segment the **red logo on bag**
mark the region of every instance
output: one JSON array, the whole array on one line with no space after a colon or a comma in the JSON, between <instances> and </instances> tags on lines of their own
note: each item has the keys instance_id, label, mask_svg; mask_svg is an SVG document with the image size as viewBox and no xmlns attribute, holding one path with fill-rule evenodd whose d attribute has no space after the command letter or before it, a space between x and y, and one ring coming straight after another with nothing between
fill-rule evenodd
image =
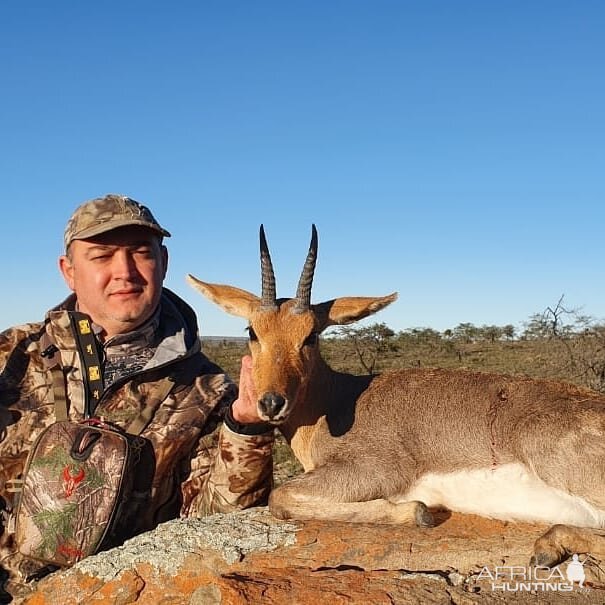
<instances>
[{"instance_id":1,"label":"red logo on bag","mask_svg":"<svg viewBox=\"0 0 605 605\"><path fill-rule=\"evenodd\" d=\"M79 560L84 557L84 552L78 548L72 547L66 544L61 544L57 549L59 553L71 559Z\"/></svg>"},{"instance_id":2,"label":"red logo on bag","mask_svg":"<svg viewBox=\"0 0 605 605\"><path fill-rule=\"evenodd\" d=\"M68 464L63 470L63 486L66 497L70 497L77 487L80 482L84 479L85 475L84 469L81 466L79 470L75 475L72 475Z\"/></svg>"}]
</instances>

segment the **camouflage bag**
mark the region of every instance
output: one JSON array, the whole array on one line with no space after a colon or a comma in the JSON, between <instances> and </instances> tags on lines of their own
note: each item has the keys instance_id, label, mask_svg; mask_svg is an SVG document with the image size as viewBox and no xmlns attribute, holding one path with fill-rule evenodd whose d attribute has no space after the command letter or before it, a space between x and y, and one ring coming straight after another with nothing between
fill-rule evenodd
<instances>
[{"instance_id":1,"label":"camouflage bag","mask_svg":"<svg viewBox=\"0 0 605 605\"><path fill-rule=\"evenodd\" d=\"M120 544L137 533L144 507L150 496L155 469L155 459L152 444L140 435L175 384L171 377L164 378L149 398L146 406L125 430L94 416L96 406L103 392L103 381L97 346L88 317L78 312L69 312L82 366L85 417L80 423L68 420L64 373L58 362L48 364L53 377L53 393L56 422L42 431L29 452L22 477L12 480L9 490L15 494L11 523L20 552L27 557L52 565L69 566L87 556ZM56 348L53 344L41 352L43 358L55 358Z\"/></svg>"},{"instance_id":2,"label":"camouflage bag","mask_svg":"<svg viewBox=\"0 0 605 605\"><path fill-rule=\"evenodd\" d=\"M147 440L96 419L90 419L77 423L68 421L56 422L43 431L32 448L25 467L16 514L15 535L21 554L37 560L60 566L69 566L89 555L119 544L136 533L137 520L149 496L154 469L153 453Z\"/></svg>"}]
</instances>

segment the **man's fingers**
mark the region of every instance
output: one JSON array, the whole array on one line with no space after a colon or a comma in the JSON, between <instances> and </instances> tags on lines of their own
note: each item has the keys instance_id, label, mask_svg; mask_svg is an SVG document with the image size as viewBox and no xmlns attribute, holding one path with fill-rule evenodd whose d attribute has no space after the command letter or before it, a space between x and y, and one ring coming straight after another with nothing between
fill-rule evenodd
<instances>
[{"instance_id":1,"label":"man's fingers","mask_svg":"<svg viewBox=\"0 0 605 605\"><path fill-rule=\"evenodd\" d=\"M242 396L246 399L254 399L254 387L252 377L252 360L251 356L247 355L242 358L241 365L239 389L240 387L240 396Z\"/></svg>"},{"instance_id":2,"label":"man's fingers","mask_svg":"<svg viewBox=\"0 0 605 605\"><path fill-rule=\"evenodd\" d=\"M240 390L244 384L249 383L250 378L251 374L252 365L250 356L244 356L241 361L240 374Z\"/></svg>"},{"instance_id":3,"label":"man's fingers","mask_svg":"<svg viewBox=\"0 0 605 605\"><path fill-rule=\"evenodd\" d=\"M236 421L244 423L256 423L260 421L257 410L256 403L257 398L252 375L252 360L251 356L247 355L242 358L241 363L239 387L239 397L233 402L232 409L233 416Z\"/></svg>"}]
</instances>

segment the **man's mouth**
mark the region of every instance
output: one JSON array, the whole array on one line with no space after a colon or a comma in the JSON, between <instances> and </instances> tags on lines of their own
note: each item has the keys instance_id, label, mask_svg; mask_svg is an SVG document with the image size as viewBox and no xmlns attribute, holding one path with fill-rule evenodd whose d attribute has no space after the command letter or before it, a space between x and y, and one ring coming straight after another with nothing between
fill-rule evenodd
<instances>
[{"instance_id":1,"label":"man's mouth","mask_svg":"<svg viewBox=\"0 0 605 605\"><path fill-rule=\"evenodd\" d=\"M130 289L128 290L119 290L111 293L110 296L125 297L134 296L138 295L143 291L140 289Z\"/></svg>"}]
</instances>

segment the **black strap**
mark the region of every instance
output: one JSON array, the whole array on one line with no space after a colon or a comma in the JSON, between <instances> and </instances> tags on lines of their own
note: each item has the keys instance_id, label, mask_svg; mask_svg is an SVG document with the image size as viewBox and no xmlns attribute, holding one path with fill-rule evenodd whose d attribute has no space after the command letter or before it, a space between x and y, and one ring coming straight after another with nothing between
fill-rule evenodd
<instances>
[{"instance_id":1,"label":"black strap","mask_svg":"<svg viewBox=\"0 0 605 605\"><path fill-rule=\"evenodd\" d=\"M81 312L74 311L70 311L69 314L73 332L75 338L82 367L82 377L84 385L84 417L89 418L93 416L104 389L102 366L99 356L98 347L98 343L92 329L89 317Z\"/></svg>"},{"instance_id":2,"label":"black strap","mask_svg":"<svg viewBox=\"0 0 605 605\"><path fill-rule=\"evenodd\" d=\"M231 431L241 435L252 436L267 434L274 429L273 425L263 422L244 424L239 422L234 419L232 411L232 406L229 406L226 411L224 418L224 423Z\"/></svg>"},{"instance_id":3,"label":"black strap","mask_svg":"<svg viewBox=\"0 0 605 605\"><path fill-rule=\"evenodd\" d=\"M69 313L71 324L82 366L82 377L84 385L84 418L88 419L94 416L97 405L104 391L104 387L102 367L99 355L99 344L92 330L89 317L81 312L71 311ZM161 380L149 398L146 405L132 422L125 429L129 434L139 435L148 425L157 409L168 396L175 384L175 379L170 375ZM67 409L64 383L62 370L58 367L53 369L53 388L55 400L55 413L58 420L67 419Z\"/></svg>"}]
</instances>

